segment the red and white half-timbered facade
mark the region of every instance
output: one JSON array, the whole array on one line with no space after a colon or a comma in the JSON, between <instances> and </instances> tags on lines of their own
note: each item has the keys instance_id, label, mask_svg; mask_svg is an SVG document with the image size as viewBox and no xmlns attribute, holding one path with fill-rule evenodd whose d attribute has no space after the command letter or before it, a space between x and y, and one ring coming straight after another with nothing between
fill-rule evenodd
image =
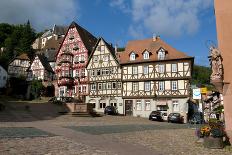
<instances>
[{"instance_id":1,"label":"red and white half-timbered facade","mask_svg":"<svg viewBox=\"0 0 232 155\"><path fill-rule=\"evenodd\" d=\"M86 68L87 60L88 62L88 57L92 50L97 40L93 35L83 28L74 22L72 22L58 51L56 58L56 65L55 70L57 77L58 86L58 90L57 95L60 97L76 97L81 98L84 102L86 94L87 96L88 94L88 80Z\"/></svg>"}]
</instances>

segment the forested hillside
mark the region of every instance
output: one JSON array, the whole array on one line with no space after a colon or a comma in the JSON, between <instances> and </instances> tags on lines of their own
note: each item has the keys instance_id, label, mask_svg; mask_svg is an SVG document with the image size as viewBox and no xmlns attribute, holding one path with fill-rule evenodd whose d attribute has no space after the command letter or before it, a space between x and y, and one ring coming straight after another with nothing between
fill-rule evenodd
<instances>
[{"instance_id":1,"label":"forested hillside","mask_svg":"<svg viewBox=\"0 0 232 155\"><path fill-rule=\"evenodd\" d=\"M16 56L21 54L22 53L27 53L30 58L32 58L34 54L34 50L32 48L32 44L36 38L36 34L34 30L31 26L29 21L25 24L16 25L12 25L5 23L1 23L0 26L0 48L4 49L2 50L0 54L0 65L1 65L5 68L7 68L9 61L15 57Z\"/></svg>"}]
</instances>

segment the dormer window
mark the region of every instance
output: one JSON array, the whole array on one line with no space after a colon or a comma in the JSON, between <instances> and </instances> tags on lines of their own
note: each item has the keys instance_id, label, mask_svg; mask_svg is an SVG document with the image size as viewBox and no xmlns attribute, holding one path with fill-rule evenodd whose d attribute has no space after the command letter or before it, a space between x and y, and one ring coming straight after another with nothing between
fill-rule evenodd
<instances>
[{"instance_id":1,"label":"dormer window","mask_svg":"<svg viewBox=\"0 0 232 155\"><path fill-rule=\"evenodd\" d=\"M135 60L136 55L133 51L130 55L130 60Z\"/></svg>"},{"instance_id":2,"label":"dormer window","mask_svg":"<svg viewBox=\"0 0 232 155\"><path fill-rule=\"evenodd\" d=\"M162 47L158 52L158 60L164 60L165 58L165 51Z\"/></svg>"},{"instance_id":3,"label":"dormer window","mask_svg":"<svg viewBox=\"0 0 232 155\"><path fill-rule=\"evenodd\" d=\"M143 54L143 58L145 59L149 59L149 52L147 51L146 50Z\"/></svg>"}]
</instances>

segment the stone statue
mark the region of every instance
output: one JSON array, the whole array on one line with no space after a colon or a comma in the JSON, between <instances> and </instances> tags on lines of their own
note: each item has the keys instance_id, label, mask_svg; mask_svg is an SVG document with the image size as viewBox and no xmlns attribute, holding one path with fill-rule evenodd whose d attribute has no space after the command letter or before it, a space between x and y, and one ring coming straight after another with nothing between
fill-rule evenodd
<instances>
[{"instance_id":1,"label":"stone statue","mask_svg":"<svg viewBox=\"0 0 232 155\"><path fill-rule=\"evenodd\" d=\"M217 50L219 49L213 46L211 46L210 49L210 56L209 56L212 72L211 76L210 77L212 81L217 80L222 80L223 78L223 69L222 58L219 50Z\"/></svg>"}]
</instances>

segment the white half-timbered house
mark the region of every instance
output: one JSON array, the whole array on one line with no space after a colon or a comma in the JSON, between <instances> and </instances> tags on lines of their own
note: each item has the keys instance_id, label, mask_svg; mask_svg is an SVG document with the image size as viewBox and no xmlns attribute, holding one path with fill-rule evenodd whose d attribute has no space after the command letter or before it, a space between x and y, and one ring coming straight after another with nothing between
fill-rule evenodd
<instances>
[{"instance_id":1,"label":"white half-timbered house","mask_svg":"<svg viewBox=\"0 0 232 155\"><path fill-rule=\"evenodd\" d=\"M123 96L125 107L125 114L133 114L135 116L148 117L151 112L155 110L167 111L168 114L174 112L180 113L185 119L188 111L188 106L187 101L189 98L189 89L192 71L193 58L173 48L158 37L154 37L154 38L142 40L129 41L126 47L124 52L120 52L120 63L122 67L122 74Z\"/></svg>"},{"instance_id":2,"label":"white half-timbered house","mask_svg":"<svg viewBox=\"0 0 232 155\"><path fill-rule=\"evenodd\" d=\"M28 56L26 55L28 54L22 54L18 56L11 61L8 67L8 75L11 77L27 77L28 72L27 72L30 65L30 60Z\"/></svg>"},{"instance_id":3,"label":"white half-timbered house","mask_svg":"<svg viewBox=\"0 0 232 155\"><path fill-rule=\"evenodd\" d=\"M47 59L44 54L37 54L34 59L31 65L29 70L30 72L30 74L28 78L30 78L30 80L34 79L38 80L47 81L52 81L53 79L54 72Z\"/></svg>"},{"instance_id":4,"label":"white half-timbered house","mask_svg":"<svg viewBox=\"0 0 232 155\"><path fill-rule=\"evenodd\" d=\"M56 56L56 65L55 70L57 78L58 88L56 88L57 92L56 91L56 96L61 97L76 97L82 99L83 102L85 102L85 98L88 93L88 80L86 68L87 61L90 54L93 49L93 48L96 43L97 39L89 32L76 23L72 22L68 29L68 30L61 44Z\"/></svg>"},{"instance_id":5,"label":"white half-timbered house","mask_svg":"<svg viewBox=\"0 0 232 155\"><path fill-rule=\"evenodd\" d=\"M124 109L122 97L121 71L121 69L118 61L116 56L115 49L110 45L102 38L99 38L95 47L91 55L90 56L87 66L89 81L89 95L87 96L86 103L90 103L94 104L94 109L95 107L96 112L104 112L105 107L110 105L115 106L118 111L119 114L124 114Z\"/></svg>"}]
</instances>

